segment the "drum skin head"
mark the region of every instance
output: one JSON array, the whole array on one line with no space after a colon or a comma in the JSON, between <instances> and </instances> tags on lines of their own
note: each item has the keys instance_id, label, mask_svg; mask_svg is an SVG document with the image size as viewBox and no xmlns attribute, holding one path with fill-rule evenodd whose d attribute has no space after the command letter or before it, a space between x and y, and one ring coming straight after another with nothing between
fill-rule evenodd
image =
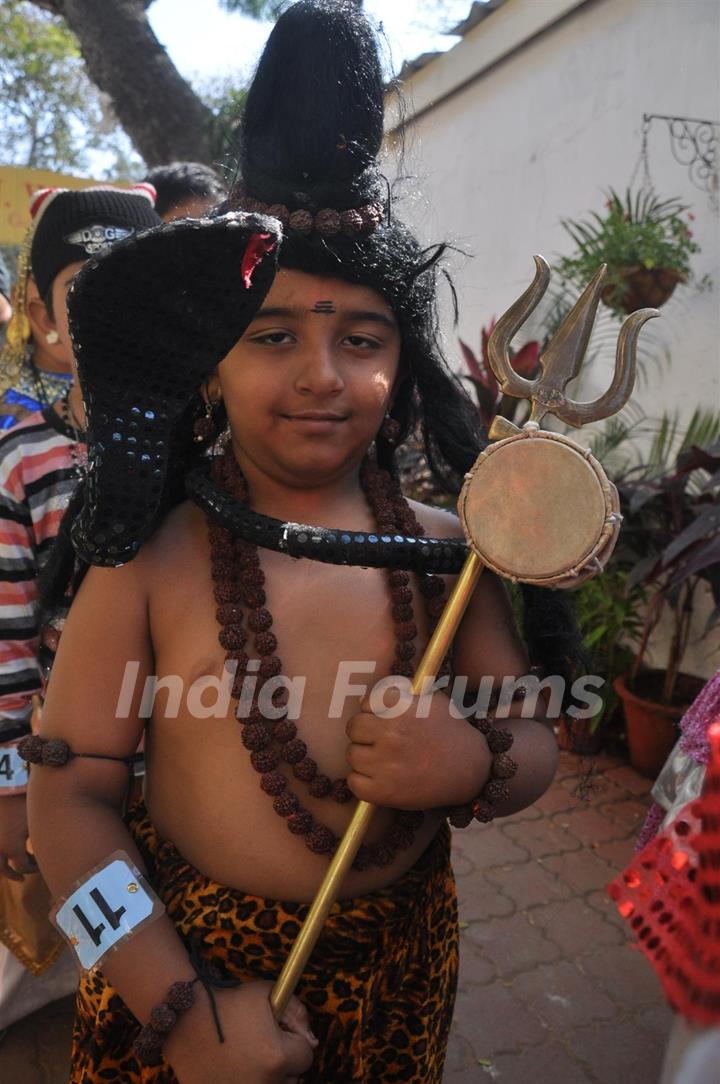
<instances>
[{"instance_id":1,"label":"drum skin head","mask_svg":"<svg viewBox=\"0 0 720 1084\"><path fill-rule=\"evenodd\" d=\"M601 467L591 455L574 442L558 434L536 430L526 431L491 445L483 452L467 477L460 498L458 510L470 546L484 564L504 577L523 582L551 584L567 575L598 552L607 537L607 519L612 510L608 482Z\"/></svg>"}]
</instances>

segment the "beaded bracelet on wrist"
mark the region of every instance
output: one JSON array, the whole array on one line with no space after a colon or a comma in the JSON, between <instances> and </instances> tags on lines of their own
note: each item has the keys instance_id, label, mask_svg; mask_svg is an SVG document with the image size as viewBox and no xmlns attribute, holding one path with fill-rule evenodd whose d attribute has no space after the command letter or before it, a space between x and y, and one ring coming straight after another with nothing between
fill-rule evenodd
<instances>
[{"instance_id":1,"label":"beaded bracelet on wrist","mask_svg":"<svg viewBox=\"0 0 720 1084\"><path fill-rule=\"evenodd\" d=\"M166 1000L155 1006L151 1011L149 1022L143 1026L133 1043L133 1052L143 1065L153 1068L162 1062L162 1046L177 1022L179 1015L191 1008L195 1001L194 985L201 980L199 976L192 980L175 982L169 989Z\"/></svg>"},{"instance_id":2,"label":"beaded bracelet on wrist","mask_svg":"<svg viewBox=\"0 0 720 1084\"><path fill-rule=\"evenodd\" d=\"M510 794L508 783L518 771L518 763L507 754L514 741L514 735L508 730L496 728L488 719L470 720L473 726L485 736L490 751L493 755L488 779L477 797L469 803L454 807L448 812L448 819L451 825L458 828L466 827L474 820L489 824L497 814L497 805L508 799Z\"/></svg>"}]
</instances>

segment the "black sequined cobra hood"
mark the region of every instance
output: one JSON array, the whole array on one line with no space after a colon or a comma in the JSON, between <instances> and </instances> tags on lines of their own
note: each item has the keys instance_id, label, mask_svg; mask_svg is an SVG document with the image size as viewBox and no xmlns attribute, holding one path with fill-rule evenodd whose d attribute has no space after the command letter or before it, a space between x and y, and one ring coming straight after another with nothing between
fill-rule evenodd
<instances>
[{"instance_id":1,"label":"black sequined cobra hood","mask_svg":"<svg viewBox=\"0 0 720 1084\"><path fill-rule=\"evenodd\" d=\"M278 221L257 215L231 213L214 218L175 221L126 239L88 261L76 279L68 295L69 320L87 414L89 469L82 496L83 506L71 529L77 555L91 564L118 565L132 559L173 501L183 472L173 470L178 447L192 424L187 415L202 383L239 340L262 303L274 279L281 233Z\"/></svg>"}]
</instances>

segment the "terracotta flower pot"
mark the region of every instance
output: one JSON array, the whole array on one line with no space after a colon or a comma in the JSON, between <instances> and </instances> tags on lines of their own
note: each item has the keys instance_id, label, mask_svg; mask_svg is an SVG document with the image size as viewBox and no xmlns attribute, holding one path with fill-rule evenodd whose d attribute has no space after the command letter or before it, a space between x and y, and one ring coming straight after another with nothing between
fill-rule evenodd
<instances>
[{"instance_id":1,"label":"terracotta flower pot","mask_svg":"<svg viewBox=\"0 0 720 1084\"><path fill-rule=\"evenodd\" d=\"M678 682L680 695L683 702L677 705L663 705L634 692L627 686L627 675L620 675L612 684L622 703L625 717L630 763L641 774L650 778L656 778L679 737L679 722L694 698L703 686L703 680L689 675L680 675ZM656 678L661 682L664 675L662 671L650 671L643 675L644 683L649 684Z\"/></svg>"},{"instance_id":2,"label":"terracotta flower pot","mask_svg":"<svg viewBox=\"0 0 720 1084\"><path fill-rule=\"evenodd\" d=\"M663 268L648 269L639 266L621 269L619 273L626 289L620 290L617 284L609 284L603 289L601 296L604 303L621 310L628 314L645 307L660 307L669 300L677 284L685 281L685 276L674 270Z\"/></svg>"}]
</instances>

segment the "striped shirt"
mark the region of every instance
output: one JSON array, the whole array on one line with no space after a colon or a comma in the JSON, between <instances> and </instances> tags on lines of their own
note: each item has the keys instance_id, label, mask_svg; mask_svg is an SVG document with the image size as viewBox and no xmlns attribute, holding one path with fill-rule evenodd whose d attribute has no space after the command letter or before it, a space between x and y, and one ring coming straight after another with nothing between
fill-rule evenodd
<instances>
[{"instance_id":1,"label":"striped shirt","mask_svg":"<svg viewBox=\"0 0 720 1084\"><path fill-rule=\"evenodd\" d=\"M50 550L77 479L71 456L72 433L53 409L49 407L30 415L0 438L0 741L29 730L33 695L42 689L41 671L37 659L39 644L39 610L37 578ZM77 452L84 453L84 445L78 445Z\"/></svg>"}]
</instances>

